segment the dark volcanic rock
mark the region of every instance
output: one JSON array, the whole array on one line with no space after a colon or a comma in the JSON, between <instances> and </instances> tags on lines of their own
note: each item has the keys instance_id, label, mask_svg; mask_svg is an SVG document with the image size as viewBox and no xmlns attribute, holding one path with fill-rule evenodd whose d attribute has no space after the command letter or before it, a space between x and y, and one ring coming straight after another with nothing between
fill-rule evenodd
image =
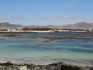
<instances>
[{"instance_id":1,"label":"dark volcanic rock","mask_svg":"<svg viewBox=\"0 0 93 70\"><path fill-rule=\"evenodd\" d=\"M10 62L6 62L8 63L1 63L0 66L0 70L93 70L93 67L83 67L74 65L70 65L59 62L60 63L55 63L47 65L41 65L27 64L22 64L24 65L21 64L17 65L19 64L14 64Z\"/></svg>"}]
</instances>

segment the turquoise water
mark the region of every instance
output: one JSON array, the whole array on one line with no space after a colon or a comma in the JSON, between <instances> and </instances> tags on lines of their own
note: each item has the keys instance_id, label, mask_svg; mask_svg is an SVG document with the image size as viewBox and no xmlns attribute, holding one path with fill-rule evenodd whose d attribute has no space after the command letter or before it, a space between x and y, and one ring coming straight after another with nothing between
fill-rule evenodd
<instances>
[{"instance_id":1,"label":"turquoise water","mask_svg":"<svg viewBox=\"0 0 93 70\"><path fill-rule=\"evenodd\" d=\"M43 62L45 63L58 61L65 60L82 60L93 61L93 40L60 40L55 41L43 42L42 39L36 38L32 38L34 39L8 39L0 40L0 61L8 61L21 62L26 63L24 62L31 63L41 63L39 62L43 63Z\"/></svg>"}]
</instances>

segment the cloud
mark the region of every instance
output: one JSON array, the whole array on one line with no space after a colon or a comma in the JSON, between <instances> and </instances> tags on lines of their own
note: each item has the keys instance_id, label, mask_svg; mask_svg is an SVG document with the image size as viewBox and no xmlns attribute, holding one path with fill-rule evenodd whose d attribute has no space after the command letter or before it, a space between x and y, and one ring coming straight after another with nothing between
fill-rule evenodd
<instances>
[{"instance_id":1,"label":"cloud","mask_svg":"<svg viewBox=\"0 0 93 70\"><path fill-rule=\"evenodd\" d=\"M32 18L28 18L16 16L2 16L4 17L0 17L0 21L4 20L7 21L66 21L71 20L80 21L89 20L93 20L93 18L91 17L84 17L72 16L68 16L54 17L40 17Z\"/></svg>"},{"instance_id":2,"label":"cloud","mask_svg":"<svg viewBox=\"0 0 93 70\"><path fill-rule=\"evenodd\" d=\"M93 18L89 17L80 17L68 16L64 16L60 17L52 17L42 18L44 17L36 18L32 18L32 20L42 20L40 21L45 20L57 21L66 20L77 20L81 21L86 20L93 20Z\"/></svg>"},{"instance_id":3,"label":"cloud","mask_svg":"<svg viewBox=\"0 0 93 70\"><path fill-rule=\"evenodd\" d=\"M27 21L27 18L15 16L2 16L4 17L0 17L0 20L11 21L11 20L16 21Z\"/></svg>"}]
</instances>

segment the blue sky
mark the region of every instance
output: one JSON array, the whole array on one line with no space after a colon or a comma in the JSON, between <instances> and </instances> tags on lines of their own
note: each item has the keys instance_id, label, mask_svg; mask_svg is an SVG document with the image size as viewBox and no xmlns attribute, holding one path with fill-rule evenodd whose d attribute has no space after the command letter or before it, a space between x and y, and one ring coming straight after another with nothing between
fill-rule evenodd
<instances>
[{"instance_id":1,"label":"blue sky","mask_svg":"<svg viewBox=\"0 0 93 70\"><path fill-rule=\"evenodd\" d=\"M93 0L0 0L0 22L9 22L13 24L31 25L58 25L71 24L79 22L93 22Z\"/></svg>"}]
</instances>

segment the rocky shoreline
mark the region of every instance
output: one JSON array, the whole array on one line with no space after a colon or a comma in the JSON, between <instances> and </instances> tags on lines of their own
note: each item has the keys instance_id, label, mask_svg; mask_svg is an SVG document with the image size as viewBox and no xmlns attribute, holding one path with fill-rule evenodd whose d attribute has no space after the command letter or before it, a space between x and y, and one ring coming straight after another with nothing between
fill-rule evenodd
<instances>
[{"instance_id":1,"label":"rocky shoreline","mask_svg":"<svg viewBox=\"0 0 93 70\"><path fill-rule=\"evenodd\" d=\"M0 63L0 70L93 70L93 67L85 66L76 65L68 64L62 62L54 63L46 65L42 65L28 64L14 64L10 62L5 62L7 63Z\"/></svg>"}]
</instances>

